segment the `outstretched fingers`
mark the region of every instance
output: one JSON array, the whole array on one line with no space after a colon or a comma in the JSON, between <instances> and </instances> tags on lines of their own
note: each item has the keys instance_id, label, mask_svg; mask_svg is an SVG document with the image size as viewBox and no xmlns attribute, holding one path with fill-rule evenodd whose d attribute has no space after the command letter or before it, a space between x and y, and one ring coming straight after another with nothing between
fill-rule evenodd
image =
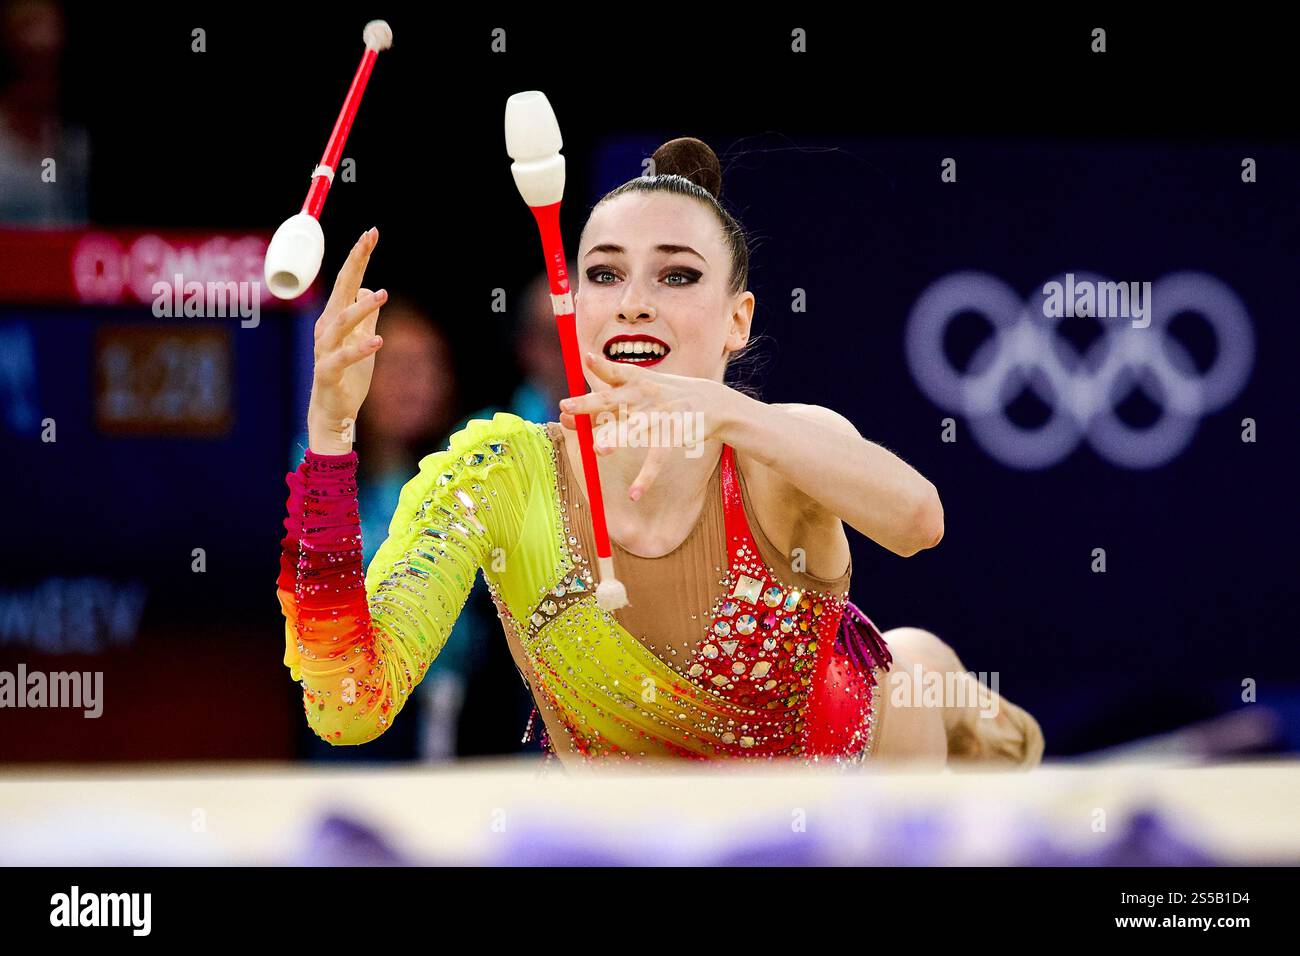
<instances>
[{"instance_id":1,"label":"outstretched fingers","mask_svg":"<svg viewBox=\"0 0 1300 956\"><path fill-rule=\"evenodd\" d=\"M371 255L378 239L378 228L372 228L364 233L354 245L338 274L326 308L326 313L339 312L356 300Z\"/></svg>"},{"instance_id":2,"label":"outstretched fingers","mask_svg":"<svg viewBox=\"0 0 1300 956\"><path fill-rule=\"evenodd\" d=\"M629 487L628 494L629 498L634 501L638 500L655 481L662 467L664 459L668 453L668 448L663 446L651 445L642 467L637 476Z\"/></svg>"},{"instance_id":3,"label":"outstretched fingers","mask_svg":"<svg viewBox=\"0 0 1300 956\"><path fill-rule=\"evenodd\" d=\"M355 341L349 342L334 350L320 364L320 371L339 376L348 368L378 351L382 344L382 337L378 335L360 337Z\"/></svg>"},{"instance_id":4,"label":"outstretched fingers","mask_svg":"<svg viewBox=\"0 0 1300 956\"><path fill-rule=\"evenodd\" d=\"M355 302L340 313L332 333L340 343L346 342L355 329L362 328L366 331L373 331L376 323L379 310L387 300L387 291L382 289L375 292L360 288Z\"/></svg>"},{"instance_id":5,"label":"outstretched fingers","mask_svg":"<svg viewBox=\"0 0 1300 956\"><path fill-rule=\"evenodd\" d=\"M633 365L616 362L590 351L585 351L583 357L583 364L590 369L603 381L612 385L621 385L631 382L643 370Z\"/></svg>"}]
</instances>

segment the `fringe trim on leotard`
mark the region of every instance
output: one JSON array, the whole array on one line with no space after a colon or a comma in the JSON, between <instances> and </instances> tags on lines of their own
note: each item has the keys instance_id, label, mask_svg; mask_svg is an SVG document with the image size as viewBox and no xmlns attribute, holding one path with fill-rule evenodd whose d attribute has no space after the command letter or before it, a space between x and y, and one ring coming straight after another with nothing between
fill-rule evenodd
<instances>
[{"instance_id":1,"label":"fringe trim on leotard","mask_svg":"<svg viewBox=\"0 0 1300 956\"><path fill-rule=\"evenodd\" d=\"M850 601L846 602L837 630L834 646L836 651L849 657L855 668L871 670L878 668L887 669L892 662L892 656L879 630L865 613Z\"/></svg>"}]
</instances>

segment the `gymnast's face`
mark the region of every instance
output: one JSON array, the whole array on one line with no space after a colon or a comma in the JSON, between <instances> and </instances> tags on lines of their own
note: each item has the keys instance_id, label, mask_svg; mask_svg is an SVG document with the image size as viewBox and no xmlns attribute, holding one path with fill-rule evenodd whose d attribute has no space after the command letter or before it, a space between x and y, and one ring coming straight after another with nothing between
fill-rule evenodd
<instances>
[{"instance_id":1,"label":"gymnast's face","mask_svg":"<svg viewBox=\"0 0 1300 956\"><path fill-rule=\"evenodd\" d=\"M732 263L720 225L708 207L688 197L670 194L631 192L598 206L589 219L579 249L575 306L579 347L614 360L678 375L722 381L728 355L747 343L755 296L746 290L733 295L728 288ZM607 387L588 370L584 370L593 388Z\"/></svg>"}]
</instances>

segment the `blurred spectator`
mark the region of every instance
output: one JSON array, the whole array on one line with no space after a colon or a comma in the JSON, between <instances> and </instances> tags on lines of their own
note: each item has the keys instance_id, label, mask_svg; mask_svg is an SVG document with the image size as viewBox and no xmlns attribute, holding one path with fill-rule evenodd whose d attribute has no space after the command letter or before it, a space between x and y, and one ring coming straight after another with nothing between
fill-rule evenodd
<instances>
[{"instance_id":1,"label":"blurred spectator","mask_svg":"<svg viewBox=\"0 0 1300 956\"><path fill-rule=\"evenodd\" d=\"M60 104L60 61L65 41L63 10L51 0L8 0L0 10L0 223L28 225L84 225L88 214L87 188L89 165L89 140L85 130L62 119Z\"/></svg>"},{"instance_id":2,"label":"blurred spectator","mask_svg":"<svg viewBox=\"0 0 1300 956\"><path fill-rule=\"evenodd\" d=\"M394 294L381 312L379 322L384 344L378 353L370 390L358 416L354 446L360 460L363 560L367 566L385 537L402 487L416 475L421 458L443 447L451 432L457 406L457 386L450 348L443 331L414 303Z\"/></svg>"},{"instance_id":3,"label":"blurred spectator","mask_svg":"<svg viewBox=\"0 0 1300 956\"><path fill-rule=\"evenodd\" d=\"M518 297L519 308L515 314L514 348L524 379L511 397L511 410L524 419L537 422L558 421L558 401L568 394L563 359L546 274L542 273L528 283ZM569 275L576 281L572 263L568 263Z\"/></svg>"}]
</instances>

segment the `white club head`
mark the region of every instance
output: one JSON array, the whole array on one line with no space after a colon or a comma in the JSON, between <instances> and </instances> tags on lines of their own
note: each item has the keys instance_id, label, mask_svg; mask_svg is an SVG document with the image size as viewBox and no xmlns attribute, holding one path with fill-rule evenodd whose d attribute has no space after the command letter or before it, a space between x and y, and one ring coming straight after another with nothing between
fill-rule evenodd
<instances>
[{"instance_id":1,"label":"white club head","mask_svg":"<svg viewBox=\"0 0 1300 956\"><path fill-rule=\"evenodd\" d=\"M391 48L393 35L390 27L385 20L372 20L366 24L363 30L363 41L366 47L377 52Z\"/></svg>"},{"instance_id":2,"label":"white club head","mask_svg":"<svg viewBox=\"0 0 1300 956\"><path fill-rule=\"evenodd\" d=\"M565 161L561 154L562 140L555 114L545 94L539 91L526 91L511 95L507 101L505 115L506 152L515 160L511 168L517 186L526 203L531 207L549 205L562 200L565 180Z\"/></svg>"},{"instance_id":3,"label":"white club head","mask_svg":"<svg viewBox=\"0 0 1300 956\"><path fill-rule=\"evenodd\" d=\"M281 299L293 299L299 296L312 284L318 273L323 259L324 243L323 231L317 219L306 213L301 212L283 222L273 236L266 252L264 274L267 285L273 295Z\"/></svg>"}]
</instances>

